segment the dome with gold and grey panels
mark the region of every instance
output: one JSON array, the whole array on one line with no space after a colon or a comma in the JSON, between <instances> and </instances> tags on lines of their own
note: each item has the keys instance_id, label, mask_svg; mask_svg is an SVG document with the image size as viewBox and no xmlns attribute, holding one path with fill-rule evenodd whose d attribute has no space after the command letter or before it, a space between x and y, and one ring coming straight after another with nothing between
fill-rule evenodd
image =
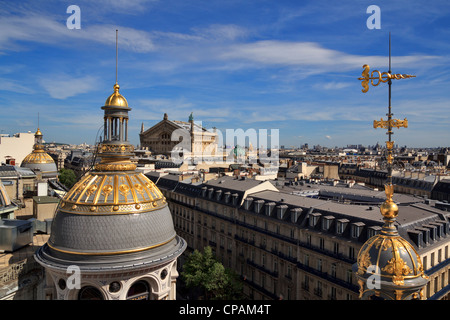
<instances>
[{"instance_id":1,"label":"dome with gold and grey panels","mask_svg":"<svg viewBox=\"0 0 450 320\"><path fill-rule=\"evenodd\" d=\"M165 197L152 181L136 170L136 165L130 160L133 153L133 146L128 141L128 104L126 100L119 92L119 86L115 84L113 93L102 108L105 112L103 141L97 150L101 160L92 171L83 176L61 201L52 223L52 232L48 242L37 251L36 258L42 264L50 268L63 269L72 264L77 264L82 270L130 268L134 266L157 265L173 259L180 255L186 248L186 242L176 234L171 215Z\"/></svg>"},{"instance_id":2,"label":"dome with gold and grey panels","mask_svg":"<svg viewBox=\"0 0 450 320\"><path fill-rule=\"evenodd\" d=\"M35 143L33 147L33 151L24 158L21 163L21 167L28 168L32 170L41 172L43 178L56 178L58 174L57 167L52 157L46 152L45 153L42 137L43 139L43 135L40 129L38 128L35 134Z\"/></svg>"}]
</instances>

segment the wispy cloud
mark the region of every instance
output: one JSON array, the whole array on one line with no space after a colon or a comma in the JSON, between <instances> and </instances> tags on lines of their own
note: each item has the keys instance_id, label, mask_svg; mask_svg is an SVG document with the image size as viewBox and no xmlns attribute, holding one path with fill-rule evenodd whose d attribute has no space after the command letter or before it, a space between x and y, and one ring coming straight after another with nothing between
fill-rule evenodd
<instances>
[{"instance_id":1,"label":"wispy cloud","mask_svg":"<svg viewBox=\"0 0 450 320\"><path fill-rule=\"evenodd\" d=\"M18 82L18 81L14 79L0 78L0 90L13 92L25 94L32 94L36 92L32 87L23 85Z\"/></svg>"},{"instance_id":2,"label":"wispy cloud","mask_svg":"<svg viewBox=\"0 0 450 320\"><path fill-rule=\"evenodd\" d=\"M52 75L51 77L41 78L38 83L45 89L52 98L59 99L65 99L82 93L86 93L96 89L97 85L99 81L96 77L90 75L81 77L74 78L67 75L61 74L63 75Z\"/></svg>"},{"instance_id":3,"label":"wispy cloud","mask_svg":"<svg viewBox=\"0 0 450 320\"><path fill-rule=\"evenodd\" d=\"M68 30L66 24L49 16L31 14L27 14L22 16L14 16L16 15L5 16L0 19L0 50L11 50L15 51L28 50L22 43L23 41L73 47L77 44L73 41L77 41L81 44L88 42L98 43L106 45L115 45L115 29L120 28L120 37L121 49L136 52L149 52L155 49L150 33L133 28L107 24L98 25L82 24L81 29Z\"/></svg>"},{"instance_id":4,"label":"wispy cloud","mask_svg":"<svg viewBox=\"0 0 450 320\"><path fill-rule=\"evenodd\" d=\"M346 53L341 51L326 48L317 43L311 42L293 42L268 40L250 43L238 44L229 47L227 51L222 54L221 58L225 60L243 60L260 64L272 66L304 66L318 73L326 71L329 72L331 67L333 72L340 72L352 70L365 64L382 65L386 65L386 57L380 56L361 56ZM397 66L408 65L415 63L424 63L428 60L434 60L438 57L422 55L395 57L395 62Z\"/></svg>"}]
</instances>

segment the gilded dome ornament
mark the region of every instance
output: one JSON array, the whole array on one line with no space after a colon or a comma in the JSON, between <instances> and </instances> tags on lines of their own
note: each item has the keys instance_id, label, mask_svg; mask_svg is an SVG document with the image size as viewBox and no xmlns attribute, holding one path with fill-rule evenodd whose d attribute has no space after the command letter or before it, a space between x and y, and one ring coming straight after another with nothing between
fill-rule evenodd
<instances>
[{"instance_id":1,"label":"gilded dome ornament","mask_svg":"<svg viewBox=\"0 0 450 320\"><path fill-rule=\"evenodd\" d=\"M387 129L387 134L389 139L386 143L388 172L385 187L386 200L380 205L380 212L384 221L380 234L375 235L366 241L361 248L357 257L357 261L353 268L360 286L360 298L367 299L387 299L398 300L421 299L423 295L423 289L428 281L424 272L420 256L411 244L399 235L395 224L399 209L393 198L394 192L394 186L392 182L392 165L394 158L393 153L394 141L392 141L393 128L408 128L408 122L406 118L402 120L392 119L391 102L391 89L392 79L403 79L415 77L410 75L392 75L391 70L390 35L389 38L389 71L381 73L375 69L369 76L370 68L367 64L363 66L364 70L359 80L362 80L363 92L368 92L369 83L376 87L381 83L388 83L389 93L388 120L374 121L373 127ZM378 77L373 77L374 73L378 73ZM378 82L374 83L375 78Z\"/></svg>"},{"instance_id":2,"label":"gilded dome ornament","mask_svg":"<svg viewBox=\"0 0 450 320\"><path fill-rule=\"evenodd\" d=\"M43 135L40 129L38 128L35 134L35 142L33 146L33 151L24 158L21 163L21 167L25 167L34 170L39 170L42 174L43 178L56 178L58 174L58 170L55 163L53 159L49 154L45 152L42 137L43 139Z\"/></svg>"}]
</instances>

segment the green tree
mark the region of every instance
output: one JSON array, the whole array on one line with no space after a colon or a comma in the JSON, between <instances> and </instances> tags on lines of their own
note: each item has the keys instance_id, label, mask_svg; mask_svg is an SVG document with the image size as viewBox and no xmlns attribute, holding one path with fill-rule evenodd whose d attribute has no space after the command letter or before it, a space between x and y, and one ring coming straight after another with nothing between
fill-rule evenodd
<instances>
[{"instance_id":1,"label":"green tree","mask_svg":"<svg viewBox=\"0 0 450 320\"><path fill-rule=\"evenodd\" d=\"M70 189L76 183L77 179L75 174L73 170L69 169L64 169L64 168L59 171L59 181L68 188Z\"/></svg>"},{"instance_id":2,"label":"green tree","mask_svg":"<svg viewBox=\"0 0 450 320\"><path fill-rule=\"evenodd\" d=\"M211 247L207 246L202 253L196 249L187 259L183 266L183 270L180 275L186 284L186 287L193 289L200 289L203 293L203 298L206 300L223 300L240 299L242 294L242 285L238 278L238 275L231 270L223 266L213 255Z\"/></svg>"}]
</instances>

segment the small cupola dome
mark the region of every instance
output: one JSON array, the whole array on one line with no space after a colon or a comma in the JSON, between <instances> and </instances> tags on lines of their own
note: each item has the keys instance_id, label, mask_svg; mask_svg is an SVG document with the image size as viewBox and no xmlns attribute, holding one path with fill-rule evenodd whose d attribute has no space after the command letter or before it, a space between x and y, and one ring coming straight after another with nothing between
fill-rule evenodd
<instances>
[{"instance_id":1,"label":"small cupola dome","mask_svg":"<svg viewBox=\"0 0 450 320\"><path fill-rule=\"evenodd\" d=\"M119 93L119 90L120 86L116 83L114 86L114 93L110 95L107 99L105 103L105 107L113 106L116 107L123 107L128 108L128 104L126 99Z\"/></svg>"}]
</instances>

